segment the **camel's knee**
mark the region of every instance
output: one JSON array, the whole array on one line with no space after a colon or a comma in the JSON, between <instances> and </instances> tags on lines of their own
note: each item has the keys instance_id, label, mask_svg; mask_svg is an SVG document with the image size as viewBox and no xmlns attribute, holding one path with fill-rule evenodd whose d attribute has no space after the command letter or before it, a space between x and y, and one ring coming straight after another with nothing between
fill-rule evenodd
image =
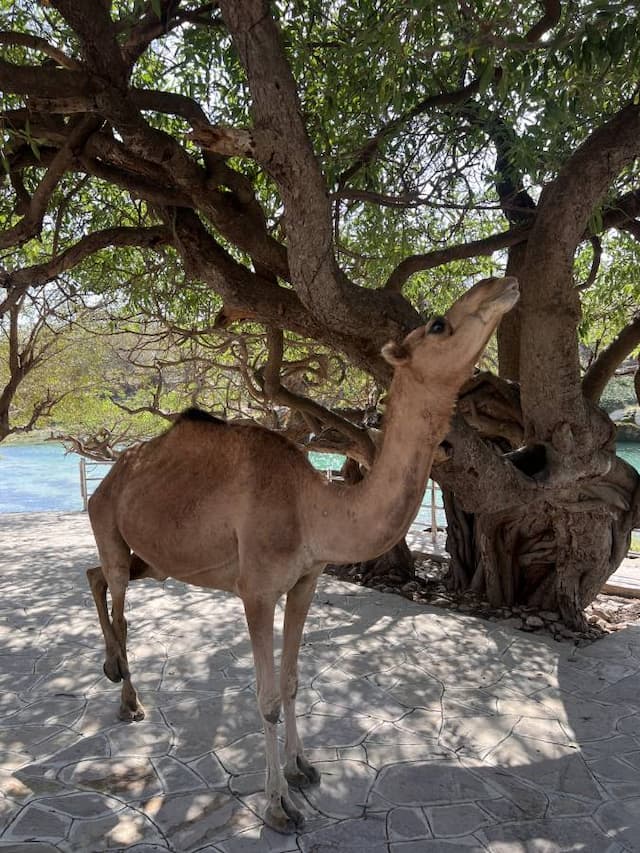
<instances>
[{"instance_id":1,"label":"camel's knee","mask_svg":"<svg viewBox=\"0 0 640 853\"><path fill-rule=\"evenodd\" d=\"M279 695L264 696L258 695L258 704L261 715L266 722L272 724L277 724L280 718L281 706L281 700Z\"/></svg>"},{"instance_id":2,"label":"camel's knee","mask_svg":"<svg viewBox=\"0 0 640 853\"><path fill-rule=\"evenodd\" d=\"M99 591L106 590L107 584L103 574L101 566L97 566L89 569L86 572L87 580L92 591Z\"/></svg>"}]
</instances>

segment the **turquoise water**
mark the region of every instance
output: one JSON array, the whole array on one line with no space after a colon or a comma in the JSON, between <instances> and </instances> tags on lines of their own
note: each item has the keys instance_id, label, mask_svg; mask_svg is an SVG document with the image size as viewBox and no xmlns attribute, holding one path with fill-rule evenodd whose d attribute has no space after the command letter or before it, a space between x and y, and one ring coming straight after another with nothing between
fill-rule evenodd
<instances>
[{"instance_id":1,"label":"turquoise water","mask_svg":"<svg viewBox=\"0 0 640 853\"><path fill-rule=\"evenodd\" d=\"M0 444L0 513L48 511L79 511L83 508L80 491L79 458L76 454L65 455L63 446L54 442L39 444L15 445ZM618 454L640 471L640 444L622 443L618 445ZM342 457L332 454L311 454L313 464L320 469L340 469ZM419 514L418 522L430 525L429 494ZM93 467L88 462L88 477L102 477L108 469L102 465ZM443 513L438 513L438 524L443 525Z\"/></svg>"}]
</instances>

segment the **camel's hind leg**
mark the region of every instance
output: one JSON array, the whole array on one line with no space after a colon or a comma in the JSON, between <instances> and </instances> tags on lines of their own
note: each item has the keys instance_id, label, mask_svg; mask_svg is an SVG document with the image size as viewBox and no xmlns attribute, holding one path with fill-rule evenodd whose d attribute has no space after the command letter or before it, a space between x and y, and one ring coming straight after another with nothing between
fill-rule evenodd
<instances>
[{"instance_id":1,"label":"camel's hind leg","mask_svg":"<svg viewBox=\"0 0 640 853\"><path fill-rule=\"evenodd\" d=\"M96 567L88 570L87 575L95 603L105 642L106 657L104 667L105 674L112 682L123 682L121 694L120 718L126 721L138 721L144 718L145 712L131 681L126 649L127 625L124 615L125 596L130 575L140 578L141 574L130 572L129 563L133 561L127 549L127 563L126 568L121 564L106 570L101 567ZM107 605L106 592L109 587L112 599L112 615L110 620Z\"/></svg>"}]
</instances>

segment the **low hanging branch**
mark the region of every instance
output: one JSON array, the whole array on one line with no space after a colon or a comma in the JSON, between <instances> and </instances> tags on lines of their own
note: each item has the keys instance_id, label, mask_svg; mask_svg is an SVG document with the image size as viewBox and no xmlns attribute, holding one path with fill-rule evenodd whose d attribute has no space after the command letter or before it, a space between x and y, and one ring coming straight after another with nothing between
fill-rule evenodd
<instances>
[{"instance_id":1,"label":"low hanging branch","mask_svg":"<svg viewBox=\"0 0 640 853\"><path fill-rule=\"evenodd\" d=\"M585 374L582 381L582 391L585 397L593 403L597 404L607 383L613 376L617 368L640 344L640 314L638 314L598 356L593 362Z\"/></svg>"},{"instance_id":2,"label":"low hanging branch","mask_svg":"<svg viewBox=\"0 0 640 853\"><path fill-rule=\"evenodd\" d=\"M602 244L599 238L594 235L590 239L593 249L593 256L589 274L588 275L584 282L576 286L579 291L587 289L595 282L600 265L602 254Z\"/></svg>"},{"instance_id":3,"label":"low hanging branch","mask_svg":"<svg viewBox=\"0 0 640 853\"><path fill-rule=\"evenodd\" d=\"M418 272L437 267L452 261L485 255L490 255L497 251L517 244L527 240L530 232L530 227L510 229L510 230L482 239L437 250L427 253L410 256L404 259L392 272L384 285L384 289L399 293L410 276Z\"/></svg>"},{"instance_id":4,"label":"low hanging branch","mask_svg":"<svg viewBox=\"0 0 640 853\"><path fill-rule=\"evenodd\" d=\"M283 385L280 378L283 361L283 335L281 330L267 326L268 359L263 371L263 383L264 393L272 402L289 407L313 418L328 428L336 430L347 437L349 445L344 452L368 467L372 464L375 453L375 446L367 431L316 402L289 390Z\"/></svg>"}]
</instances>

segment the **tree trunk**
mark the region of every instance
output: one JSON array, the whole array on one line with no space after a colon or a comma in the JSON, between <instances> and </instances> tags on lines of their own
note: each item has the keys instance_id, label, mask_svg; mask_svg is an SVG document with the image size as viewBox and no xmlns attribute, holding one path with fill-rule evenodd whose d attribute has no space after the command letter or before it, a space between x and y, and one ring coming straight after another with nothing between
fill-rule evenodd
<instances>
[{"instance_id":1,"label":"tree trunk","mask_svg":"<svg viewBox=\"0 0 640 853\"><path fill-rule=\"evenodd\" d=\"M616 456L612 449L608 452L611 468L606 474L581 479L579 470L564 469L565 485L556 488L533 490L530 501L491 511L492 495L501 488L499 482L488 484L486 507L474 513L467 513L451 491L444 491L448 527L447 546L451 559L448 583L454 589L471 589L487 598L492 606L530 606L559 612L567 626L584 628L583 608L590 603L627 552L632 531L640 516L640 478L634 469ZM551 460L536 476L542 484L550 476L555 463Z\"/></svg>"}]
</instances>

